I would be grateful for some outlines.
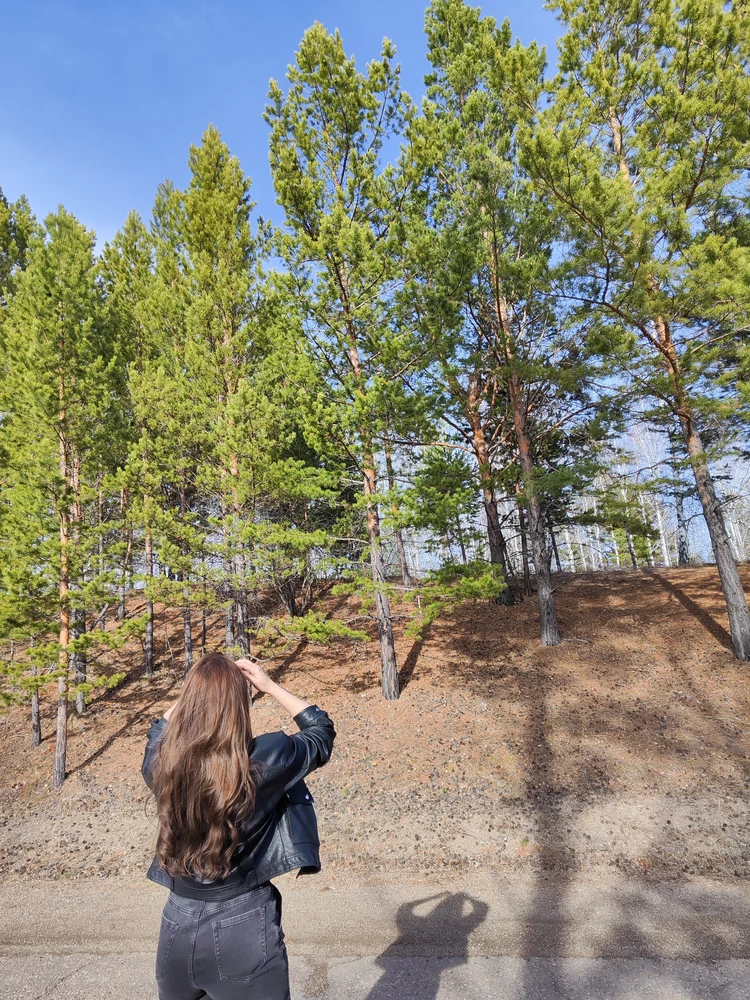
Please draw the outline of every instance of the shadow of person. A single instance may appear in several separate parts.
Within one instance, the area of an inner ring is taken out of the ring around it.
[[[436,1000],[443,971],[467,963],[470,934],[487,918],[489,906],[463,892],[453,893],[444,891],[427,897],[402,904],[398,909],[396,919],[398,937],[375,961],[383,970],[382,975],[367,996],[366,1000],[392,1000],[408,997],[412,1000]],[[416,910],[438,901],[427,913],[421,914]],[[422,958],[419,963],[399,961],[404,958]]]

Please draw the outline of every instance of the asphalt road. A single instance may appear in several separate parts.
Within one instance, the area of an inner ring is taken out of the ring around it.
[[[296,881],[289,875],[277,881],[284,897],[284,922],[295,1000],[553,1000],[744,1000],[750,997],[750,887],[743,883],[727,884],[695,879],[676,885],[631,880],[550,882],[470,876],[433,883],[375,878],[351,883],[326,873]],[[104,879],[79,882],[17,882],[0,885],[0,997],[16,1000],[141,1000],[157,996],[153,975],[153,962],[164,890],[149,883]]]

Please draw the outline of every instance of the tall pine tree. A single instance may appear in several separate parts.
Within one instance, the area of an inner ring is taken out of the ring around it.
[[[325,434],[336,437],[362,482],[371,573],[380,643],[382,690],[386,700],[399,697],[398,674],[382,547],[378,455],[384,431],[396,415],[399,375],[414,365],[418,352],[410,336],[393,322],[392,308],[402,249],[402,214],[409,187],[404,174],[382,162],[386,150],[403,129],[405,119],[411,112],[410,103],[401,90],[391,42],[384,42],[381,58],[368,64],[366,73],[359,72],[346,54],[338,32],[331,36],[318,22],[305,33],[294,64],[288,69],[288,93],[272,80],[265,118],[271,127],[270,158],[277,199],[285,211],[287,230],[280,247],[296,283],[309,344],[327,382],[318,417],[326,421]]]
[[[728,610],[733,649],[738,659],[750,659],[750,617],[703,439],[707,416],[722,410],[712,375],[716,339],[733,327],[729,317],[743,298],[741,284],[747,254],[725,223],[740,199],[750,146],[750,21],[742,7],[711,0],[700,2],[605,0],[566,0],[553,4],[567,30],[560,44],[559,72],[549,106],[529,130],[523,161],[547,196],[559,207],[568,224],[568,293],[600,337],[600,349],[629,392],[661,401],[678,421],[708,530]]]

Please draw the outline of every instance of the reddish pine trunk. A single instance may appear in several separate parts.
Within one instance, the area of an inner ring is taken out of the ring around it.
[[[31,699],[31,711],[32,739],[34,747],[41,745],[41,731],[40,706],[38,686],[36,684],[32,690]],[[37,677],[37,669],[33,665],[31,671],[33,679]]]
[[[472,407],[468,414],[472,432],[474,453],[479,467],[483,501],[485,511],[491,564],[501,566],[506,585],[497,598],[497,603],[507,606],[515,605],[515,599],[511,585],[512,576],[506,543],[502,532],[493,485],[489,452],[484,431],[479,414]]]
[[[68,647],[70,639],[70,613],[68,605],[69,580],[68,575],[68,554],[69,538],[67,513],[63,513],[60,518],[61,562],[61,572],[59,586],[60,611],[59,616],[59,643],[60,649],[58,662],[60,673],[58,684],[58,700],[55,755],[53,769],[53,788],[60,788],[65,781],[66,769],[68,698]]]

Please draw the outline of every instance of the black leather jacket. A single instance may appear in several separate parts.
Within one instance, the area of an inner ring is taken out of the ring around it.
[[[319,843],[313,799],[303,780],[311,772],[329,761],[336,733],[333,724],[327,713],[313,704],[293,718],[301,731],[290,736],[279,731],[260,735],[254,739],[250,756],[256,767],[256,799],[254,812],[244,821],[231,872],[225,879],[209,881],[170,875],[154,859],[147,873],[148,878],[169,888],[177,894],[200,899],[226,899],[250,890],[283,873],[299,868],[298,875],[318,872],[320,868]],[[162,718],[151,723],[141,771],[147,785],[153,790],[152,774],[155,754],[169,720]]]

